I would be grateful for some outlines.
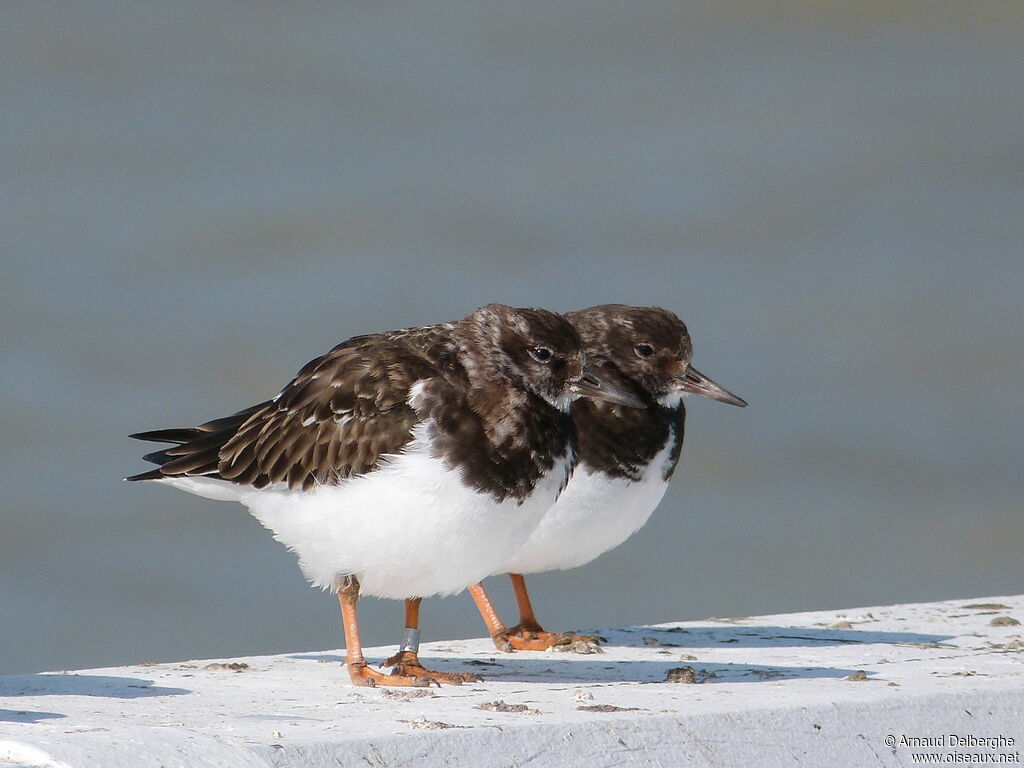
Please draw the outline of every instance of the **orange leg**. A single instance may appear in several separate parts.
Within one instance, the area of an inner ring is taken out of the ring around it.
[[[509,630],[513,647],[529,650],[541,650],[558,645],[566,645],[579,639],[569,634],[551,633],[544,630],[537,621],[532,604],[526,586],[524,576],[520,574],[508,573],[515,594],[520,617],[520,622]]]
[[[346,664],[350,677],[355,685],[373,687],[378,685],[391,686],[425,686],[430,684],[429,680],[411,675],[390,675],[371,669],[363,656],[357,621],[356,605],[359,594],[359,583],[355,576],[346,576],[338,579],[337,592],[340,605],[346,643]]]
[[[595,642],[598,638],[546,632],[537,623],[522,574],[509,574],[514,586],[520,613],[520,623],[511,629],[505,627],[497,613],[492,602],[481,584],[476,584],[468,588],[488,629],[489,634],[498,650],[508,652],[515,650],[544,650],[557,645],[567,645],[580,640]]]
[[[488,633],[497,649],[502,652],[512,652],[514,649],[511,643],[508,630],[500,619],[492,602],[480,582],[467,587],[485,623]]]
[[[390,674],[402,677],[411,676],[423,681],[425,685],[446,683],[460,686],[463,682],[476,682],[481,679],[472,673],[446,673],[428,669],[422,666],[418,658],[418,632],[420,597],[405,600],[405,637],[398,653],[383,662],[381,667],[395,667]]]
[[[520,616],[520,621],[516,628],[521,632],[543,633],[544,631],[537,621],[535,615],[525,582],[525,577],[521,574],[509,573],[508,575],[513,586]]]

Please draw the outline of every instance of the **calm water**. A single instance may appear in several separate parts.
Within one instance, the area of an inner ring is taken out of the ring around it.
[[[1024,8],[1021,4],[749,2],[722,7],[717,3],[358,4],[328,9],[253,3],[92,4],[72,8],[8,1],[0,11],[0,260],[0,409],[0,672],[333,647],[341,638],[334,599],[306,587],[291,556],[240,508],[119,480],[145,466],[127,433],[219,417],[275,393],[305,361],[355,333],[456,318],[488,300],[566,310],[606,301],[665,305],[690,324],[698,367],[751,402],[745,411],[692,400],[682,468],[654,520],[628,543],[585,568],[532,578],[540,618],[555,629],[1019,592],[1024,588],[1022,287],[1024,283]],[[459,596],[423,606],[426,638],[482,633],[470,600]],[[362,623],[369,644],[397,642],[402,610],[397,603],[366,601]],[[512,616],[509,589],[499,582],[495,594]]]

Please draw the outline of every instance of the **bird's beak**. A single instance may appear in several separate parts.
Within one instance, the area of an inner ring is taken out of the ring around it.
[[[694,368],[689,366],[683,376],[676,380],[678,388],[683,392],[701,395],[728,404],[740,407],[746,407],[749,403],[728,391]]]
[[[636,408],[646,408],[645,404],[638,398],[632,394],[612,384],[585,368],[581,377],[578,381],[569,385],[568,390],[573,394]]]

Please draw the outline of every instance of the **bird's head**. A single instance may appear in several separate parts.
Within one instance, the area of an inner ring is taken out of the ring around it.
[[[644,406],[635,396],[611,385],[589,368],[580,335],[570,322],[560,315],[543,309],[511,307],[499,304],[489,304],[474,311],[459,324],[465,339],[463,363],[470,378],[484,382],[502,379],[517,388],[533,393],[560,410],[568,411],[572,401],[582,396],[638,407]]]
[[[686,326],[674,313],[659,307],[636,307],[610,303],[566,314],[580,334],[589,360],[597,372],[621,385],[623,379],[650,399],[666,407],[674,407],[685,394],[698,394],[732,405],[743,407],[748,404],[695,369],[691,363],[693,348]]]

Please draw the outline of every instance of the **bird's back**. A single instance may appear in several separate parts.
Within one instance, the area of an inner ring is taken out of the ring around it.
[[[457,362],[445,325],[354,337],[306,364],[275,398],[192,428],[158,430],[131,435],[136,439],[175,444],[143,457],[158,467],[128,480],[158,480],[176,477],[199,477],[261,489],[280,482],[292,489],[309,489],[320,484],[331,484],[378,469],[383,456],[399,452],[409,441],[420,418],[409,403],[411,389],[418,380],[458,376]]]

